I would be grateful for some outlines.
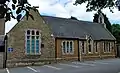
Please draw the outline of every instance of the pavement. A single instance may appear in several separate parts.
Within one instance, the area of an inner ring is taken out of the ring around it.
[[[62,63],[52,64],[41,66],[30,66],[24,67],[12,68],[0,69],[0,73],[120,73],[120,59],[116,58],[117,59],[110,59],[100,60],[92,61],[78,62],[79,61],[70,62]]]

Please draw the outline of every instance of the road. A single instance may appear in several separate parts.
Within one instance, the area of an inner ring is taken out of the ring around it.
[[[29,66],[25,67],[13,68],[0,69],[0,73],[120,73],[120,59],[107,59],[103,60],[90,61],[80,62],[69,62],[63,63],[53,64],[41,66]]]

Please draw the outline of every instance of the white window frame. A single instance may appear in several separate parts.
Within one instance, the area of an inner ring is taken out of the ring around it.
[[[79,44],[80,45],[79,48],[80,49],[82,54],[86,54],[85,42],[86,41],[80,41]],[[84,48],[84,53],[83,50],[83,46]],[[85,43],[84,44],[84,45],[81,44]]]
[[[61,46],[62,50],[62,54],[65,55],[70,54],[74,54],[74,41],[70,41],[66,40],[61,42],[62,48]],[[72,42],[72,52],[70,52],[70,42]],[[63,46],[63,42],[65,42],[65,52],[64,54]],[[67,53],[67,50],[67,42],[69,42],[69,49]]]
[[[103,52],[106,53],[107,53],[106,46],[106,41],[103,41]]]
[[[28,55],[41,55],[41,31],[36,29],[28,29],[26,30],[25,31],[25,54]],[[27,53],[27,44],[26,46],[27,42],[27,35],[28,37],[27,31],[30,30],[30,36],[29,34],[30,38],[30,53]],[[32,38],[31,40],[32,36],[36,37],[35,38],[35,53],[31,53],[32,46],[31,41],[32,43]],[[39,36],[39,40],[38,38],[39,42],[39,53],[36,53],[36,39],[37,41],[36,36]],[[36,31],[39,31],[39,35],[36,35]],[[32,34],[32,30],[33,31],[35,32],[33,36]]]
[[[111,42],[109,42],[109,45],[108,52],[111,53]]]
[[[91,53],[89,50],[89,42],[88,45],[88,54],[93,54],[93,46],[94,44],[92,38],[90,42],[91,48]]]
[[[110,42],[110,52],[112,52],[113,42]]]
[[[111,53],[111,42],[107,41],[104,41],[103,50],[104,53]],[[105,48],[104,46],[105,44]]]
[[[95,41],[94,45],[95,43],[94,47],[95,45],[95,53],[98,53],[99,43],[100,42]],[[97,52],[96,50],[97,48]]]

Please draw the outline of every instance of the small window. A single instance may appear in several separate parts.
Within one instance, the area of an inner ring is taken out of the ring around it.
[[[111,52],[111,46],[110,48],[111,44],[109,41],[109,45],[108,52]]]
[[[33,29],[32,31],[32,35],[35,35],[35,33]]]
[[[95,47],[96,45],[95,50],[96,54],[98,51],[98,42],[95,42]]]
[[[66,52],[65,47],[66,49],[66,45],[64,41],[63,43],[63,52],[64,54]]]
[[[106,53],[109,53],[111,51],[110,46],[111,46],[109,41],[105,41],[103,46],[105,47],[103,49],[105,50],[102,52]]]
[[[103,51],[106,52],[106,46],[104,41],[103,44]]]
[[[89,45],[91,41],[91,40],[90,38],[88,41]]]
[[[39,38],[39,36],[36,36],[37,41]]]
[[[32,36],[32,39],[35,39],[35,36]]]
[[[91,38],[91,36],[88,41],[88,53],[93,53],[93,42]]]
[[[74,52],[73,47],[73,41],[63,41],[62,44],[62,50],[63,54],[73,54],[73,50]]]
[[[72,50],[73,46],[73,44],[74,43],[70,42],[70,51],[72,54],[73,50],[73,48]]]
[[[84,42],[83,40],[82,43],[82,53],[85,53]]]
[[[88,47],[89,47],[89,50],[88,50],[90,54],[92,52],[90,43]]]
[[[27,39],[30,39],[30,36],[27,36]]]
[[[67,42],[67,53],[69,53],[69,42]]]
[[[36,31],[36,35],[39,35],[39,31]]]
[[[30,30],[27,30],[27,35],[30,35]]]

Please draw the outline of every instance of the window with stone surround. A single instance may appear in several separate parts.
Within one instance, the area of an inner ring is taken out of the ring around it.
[[[25,40],[25,51],[27,55],[36,55],[41,54],[41,35],[39,30],[33,29],[28,29],[27,31],[26,29]]]
[[[95,53],[98,53],[99,44],[100,43],[96,41],[95,43],[94,41],[94,47]]]
[[[88,52],[89,54],[93,53],[93,40],[90,38],[88,41]]]
[[[73,53],[74,49],[74,42],[73,41],[69,41],[65,40],[67,41],[62,41],[61,45],[62,43],[62,54],[73,54],[74,52]]]
[[[85,54],[85,43],[86,42],[82,41],[81,42],[82,54]]]
[[[106,53],[110,53],[111,51],[111,42],[107,41],[104,41],[103,44],[103,52]]]

